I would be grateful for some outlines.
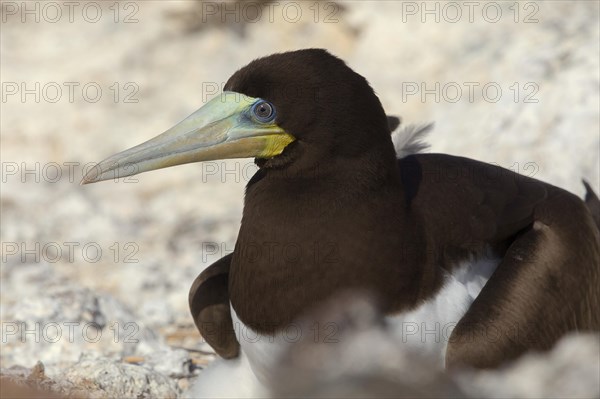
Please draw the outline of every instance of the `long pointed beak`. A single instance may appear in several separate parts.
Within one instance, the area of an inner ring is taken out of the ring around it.
[[[160,135],[141,144],[105,159],[87,172],[80,184],[85,184],[125,177],[152,170],[188,163],[221,159],[253,157],[268,158],[279,155],[294,138],[273,122],[263,123],[253,118],[251,111],[252,106],[258,99],[232,92],[224,92],[175,126]]]

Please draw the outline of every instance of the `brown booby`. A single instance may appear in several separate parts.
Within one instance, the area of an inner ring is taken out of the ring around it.
[[[367,80],[325,50],[309,49],[260,57],[233,74],[224,87],[224,92],[168,131],[144,143],[106,159],[84,177],[85,184],[185,163],[227,158],[254,157],[259,169],[247,185],[242,221],[234,251],[200,273],[190,291],[189,300],[194,321],[207,342],[231,365],[249,366],[259,381],[269,378],[269,368],[279,346],[291,343],[297,318],[306,315],[336,293],[352,290],[372,293],[382,311],[403,336],[403,342],[438,357],[444,366],[496,367],[530,350],[548,350],[565,332],[600,329],[599,261],[600,257],[599,231],[589,210],[580,198],[558,187],[486,163],[451,155],[414,153],[419,130],[399,139],[402,148],[395,148],[384,109]],[[326,326],[319,325],[319,339],[327,338]]]

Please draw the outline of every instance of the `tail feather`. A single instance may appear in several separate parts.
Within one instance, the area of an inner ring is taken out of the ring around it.
[[[388,125],[390,132],[394,132],[398,127],[401,123],[401,118],[396,116],[391,115],[387,115]]]
[[[595,222],[600,230],[600,200],[589,184],[586,180],[581,180],[586,188],[585,203],[590,211]]]

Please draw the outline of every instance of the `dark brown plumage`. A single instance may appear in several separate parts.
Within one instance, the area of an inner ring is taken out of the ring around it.
[[[447,360],[449,366],[493,367],[530,349],[547,349],[567,331],[600,329],[598,284],[599,258],[598,231],[583,201],[560,188],[478,161],[441,154],[417,154],[396,161],[383,109],[367,82],[338,59],[319,49],[273,55],[253,62],[232,76],[225,89],[269,100],[278,110],[277,123],[297,139],[281,155],[268,160],[258,160],[261,168],[248,185],[241,227],[234,253],[215,264],[222,271],[229,269],[228,296],[241,322],[261,333],[274,333],[339,291],[351,288],[374,292],[384,313],[392,314],[413,308],[440,289],[443,269],[450,270],[459,262],[473,256],[486,256],[487,246],[504,259],[452,335]],[[197,301],[212,293],[196,282],[190,295],[192,311],[197,317]],[[227,299],[221,296],[219,318],[226,318]],[[489,336],[490,328],[496,328],[499,338]],[[235,341],[225,347],[236,347]]]

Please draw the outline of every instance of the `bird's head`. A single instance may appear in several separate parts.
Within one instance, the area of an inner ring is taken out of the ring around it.
[[[128,176],[147,171],[187,163],[223,159],[254,157],[261,168],[268,169],[294,168],[298,171],[313,169],[325,160],[332,163],[337,159],[354,158],[382,144],[392,148],[386,116],[380,102],[366,80],[347,66],[342,60],[321,49],[309,49],[276,54],[255,60],[232,75],[226,84],[222,93],[175,126],[153,139],[108,158],[89,171],[81,184]]]

